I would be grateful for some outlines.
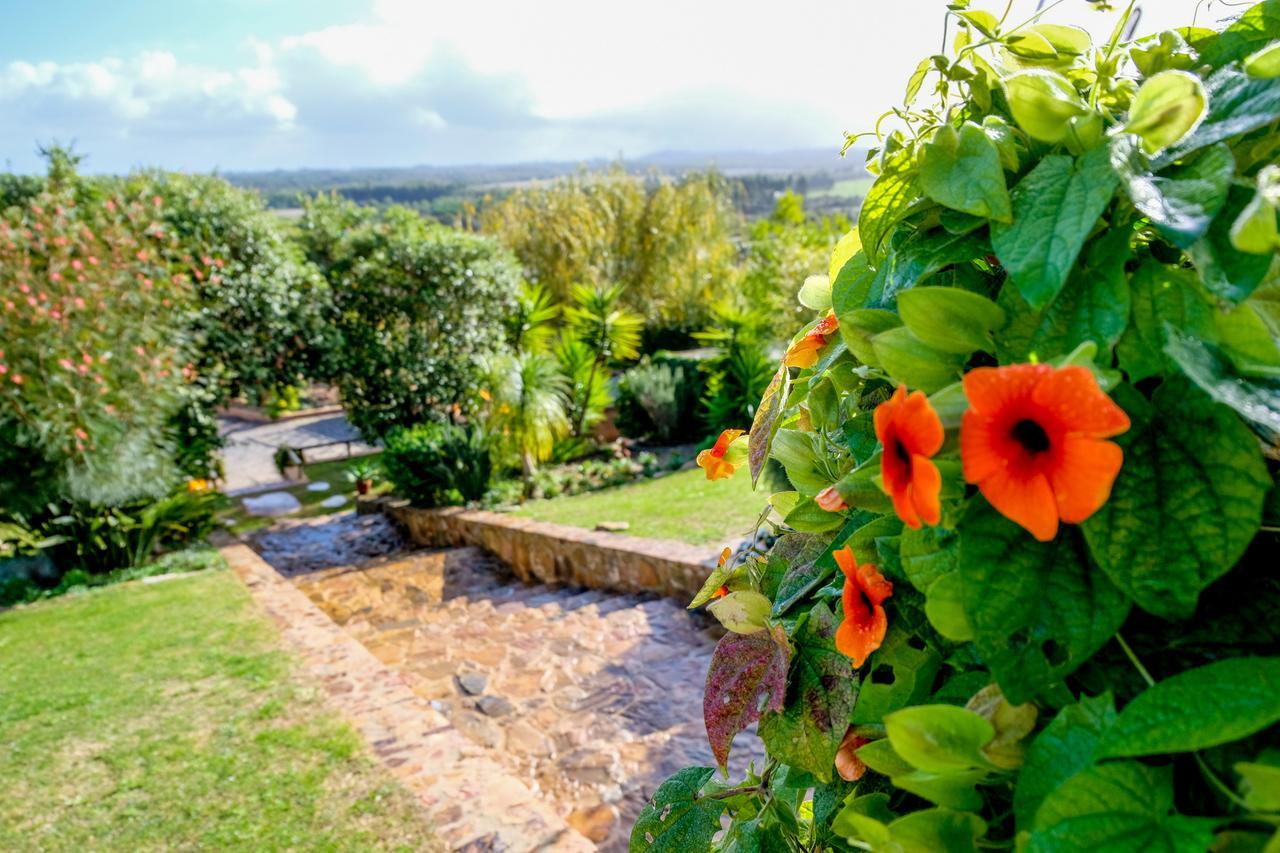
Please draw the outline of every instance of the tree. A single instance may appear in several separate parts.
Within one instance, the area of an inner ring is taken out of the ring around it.
[[[568,388],[566,380],[555,361],[544,353],[522,352],[514,355],[501,356],[493,360],[489,384],[493,389],[489,407],[490,429],[508,443],[519,456],[526,495],[531,494],[536,466],[550,455],[557,439],[565,435],[569,427],[564,404]]]
[[[643,318],[618,307],[623,293],[620,286],[590,288],[580,284],[573,290],[574,304],[565,310],[570,330],[574,336],[593,356],[583,381],[580,399],[585,402],[577,408],[573,429],[574,435],[581,435],[586,423],[589,404],[598,382],[604,382],[600,370],[614,360],[629,360],[637,357]]]

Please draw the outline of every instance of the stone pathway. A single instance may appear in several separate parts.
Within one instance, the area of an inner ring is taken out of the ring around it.
[[[409,552],[348,565],[317,568],[315,546],[322,524],[292,525],[310,545],[291,555],[285,529],[257,546],[303,592],[381,662],[401,674],[412,691],[548,803],[570,825],[608,851],[626,850],[629,830],[645,800],[667,776],[690,764],[713,764],[702,723],[702,687],[715,639],[707,623],[672,600],[521,583],[498,561],[473,548]],[[759,741],[744,733],[736,744],[732,773],[741,773],[749,759],[760,759]],[[352,520],[331,516],[339,539],[351,532]]]

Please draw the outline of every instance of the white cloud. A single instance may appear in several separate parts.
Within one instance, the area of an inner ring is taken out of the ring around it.
[[[360,19],[268,41],[245,38],[251,60],[240,66],[216,67],[188,62],[164,46],[129,57],[86,58],[83,62],[54,63],[27,56],[0,66],[0,108],[9,118],[0,130],[0,155],[25,153],[39,140],[76,138],[98,169],[120,169],[142,162],[189,168],[237,168],[511,160],[643,154],[656,149],[771,148],[839,145],[842,131],[867,129],[878,115],[900,99],[903,84],[920,57],[937,51],[942,41],[943,0],[795,0],[785,5],[747,0],[654,0],[636,7],[588,0],[479,0],[469,3],[375,0]],[[1196,0],[1146,0],[1142,30],[1152,31],[1188,20]],[[1069,0],[1052,11],[1053,20],[1080,23],[1104,37],[1115,17],[1092,13],[1081,0]],[[1035,10],[1035,0],[1014,0],[1014,20]],[[1004,2],[981,0],[975,4],[1000,11]],[[1201,16],[1209,24],[1224,11]]]

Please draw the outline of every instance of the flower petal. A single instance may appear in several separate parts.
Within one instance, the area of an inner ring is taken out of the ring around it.
[[[1041,473],[1023,474],[1006,469],[985,478],[978,485],[984,497],[1003,515],[1026,529],[1039,541],[1051,541],[1056,535],[1059,524],[1057,504],[1047,478]]]
[[[723,458],[716,456],[712,450],[703,450],[697,457],[697,465],[705,470],[708,480],[715,480],[728,478],[732,476],[735,470],[734,466],[727,462]]]
[[[893,584],[885,579],[874,564],[864,564],[858,566],[857,575],[857,582],[867,599],[874,605],[879,605],[892,596]]]
[[[1008,466],[1010,458],[1006,446],[1007,438],[995,419],[983,415],[970,409],[963,414],[961,430],[961,454],[965,481],[971,483],[978,483],[1002,471]]]
[[[918,454],[912,457],[912,479],[911,498],[915,509],[925,524],[936,525],[940,523],[940,494],[942,482],[939,470],[933,462],[924,456]]]
[[[896,421],[896,414],[905,401],[907,393],[905,386],[900,384],[889,399],[877,406],[874,412],[874,425],[877,438],[888,450],[892,429]]]
[[[837,650],[851,659],[855,669],[861,667],[867,659],[882,644],[887,628],[887,618],[884,608],[877,605],[867,619],[860,621],[853,621],[846,617],[838,627],[835,639]]]
[[[910,453],[932,456],[938,452],[942,446],[945,436],[942,424],[936,412],[923,392],[917,391],[907,395],[902,405],[895,414],[895,423],[898,436]]]
[[[890,495],[895,512],[902,522],[913,529],[920,529],[922,524],[911,495],[911,485],[909,481],[898,485],[896,488],[892,488]]]
[[[1055,370],[1041,379],[1031,394],[1036,405],[1053,414],[1065,430],[1097,438],[1106,438],[1121,434],[1130,428],[1130,420],[1126,413],[1101,390],[1092,372],[1082,366],[1074,365]]]
[[[1109,498],[1113,484],[1123,462],[1123,450],[1113,442],[1078,436],[1068,436],[1065,440],[1060,463],[1049,472],[1049,482],[1054,494],[1060,518],[1067,523],[1081,523],[1099,509]]]
[[[979,367],[968,372],[963,378],[963,387],[972,410],[988,415],[994,415],[1005,411],[1007,407],[1028,400],[1035,387],[1053,368],[1048,365],[1019,364],[1000,367]]]

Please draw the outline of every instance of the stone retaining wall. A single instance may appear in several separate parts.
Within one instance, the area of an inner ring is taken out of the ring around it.
[[[403,527],[416,544],[428,547],[452,547],[471,545],[483,548],[507,563],[523,581],[550,584],[565,584],[630,593],[653,592],[687,601],[699,590],[718,555],[719,549],[596,531],[511,516],[506,514],[460,508],[417,509],[402,501],[381,500],[382,510]]]

